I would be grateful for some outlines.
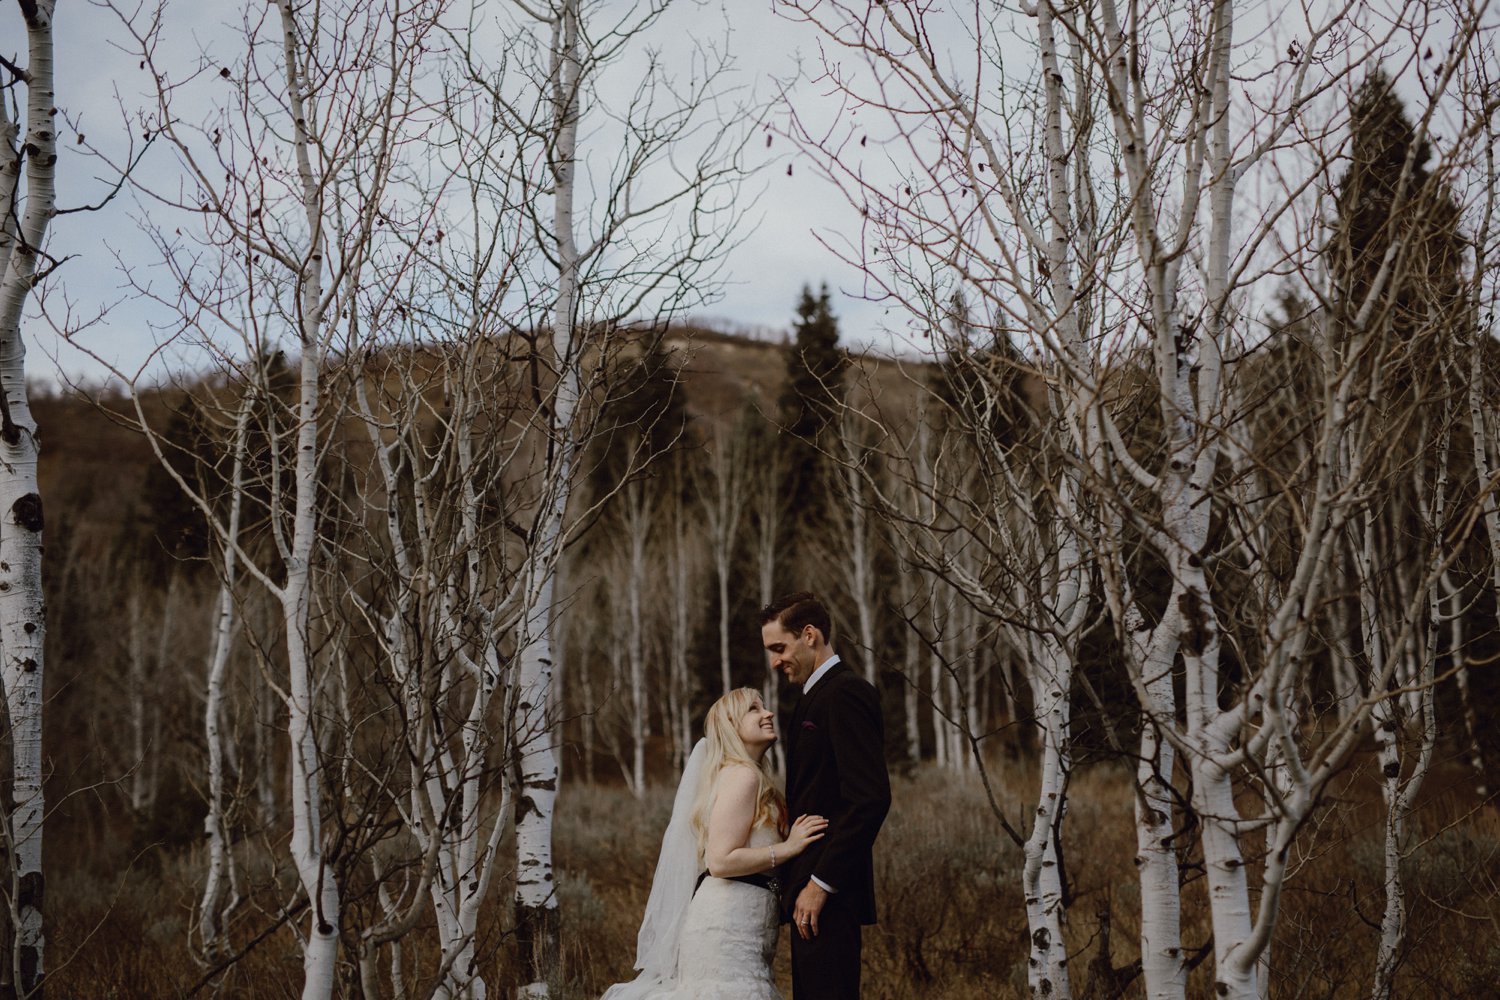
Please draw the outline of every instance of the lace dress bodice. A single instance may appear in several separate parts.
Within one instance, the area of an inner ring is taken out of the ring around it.
[[[779,900],[769,888],[748,882],[704,876],[687,899],[687,889],[694,870],[692,847],[678,840],[667,846],[680,817],[683,807],[681,787],[673,821],[666,834],[660,864],[667,867],[669,881],[653,883],[653,900],[658,889],[664,887],[671,907],[686,899],[686,911],[667,909],[669,924],[652,925],[659,937],[647,940],[647,923],[642,925],[643,945],[649,959],[638,956],[640,975],[634,980],[612,986],[601,1000],[783,1000],[771,975],[779,928]],[[782,839],[774,825],[753,826],[743,847],[764,848]],[[673,928],[670,934],[659,933],[666,926]],[[699,758],[702,744],[692,757]]]
[[[779,931],[778,901],[772,892],[754,885],[710,876],[703,879],[690,905],[680,945],[677,989],[662,1000],[783,1000],[770,975]],[[746,846],[765,847],[781,839],[776,829],[764,825],[753,828]]]

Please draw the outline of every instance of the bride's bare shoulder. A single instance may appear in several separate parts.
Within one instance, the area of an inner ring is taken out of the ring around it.
[[[716,777],[721,792],[742,793],[753,793],[759,787],[759,775],[756,769],[748,765],[740,763],[726,763]]]

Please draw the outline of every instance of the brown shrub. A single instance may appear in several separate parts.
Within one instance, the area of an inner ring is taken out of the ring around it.
[[[865,931],[864,996],[870,1000],[969,1000],[1025,997],[1027,938],[1020,889],[1021,851],[1001,832],[976,778],[924,768],[894,782],[894,807],[876,848],[881,922]],[[50,993],[70,998],[176,997],[203,975],[186,950],[186,933],[201,872],[201,851],[162,848],[156,858],[132,860],[118,848],[72,859],[59,844],[49,891]],[[1273,998],[1352,998],[1368,995],[1381,906],[1383,810],[1365,760],[1351,770],[1301,837],[1273,948]],[[1500,891],[1500,816],[1477,808],[1461,789],[1463,772],[1440,768],[1412,823],[1417,845],[1408,862],[1410,930],[1397,979],[1399,997],[1491,998],[1500,975]],[[563,937],[560,1000],[595,1000],[610,983],[630,977],[636,936],[671,804],[672,788],[654,786],[640,802],[619,785],[567,783],[558,802],[556,844]],[[1130,774],[1107,763],[1074,774],[1065,829],[1065,865],[1073,889],[1068,934],[1076,997],[1100,1000],[1113,994],[1101,972],[1102,923],[1109,919],[1109,968],[1126,969],[1136,960],[1139,928]],[[297,996],[302,974],[294,935],[283,927],[257,946],[205,996],[270,998]],[[484,923],[483,971],[497,993],[515,987],[506,957],[508,884],[496,884]],[[245,935],[267,925],[277,899],[274,863],[285,852],[242,843],[240,869],[261,891],[244,916]],[[1189,951],[1210,940],[1206,893],[1195,855],[1186,856],[1182,938]],[[1013,825],[1021,822],[1033,785],[1025,760],[994,760],[991,776]],[[430,971],[436,961],[420,927],[405,948],[406,961]],[[1211,957],[1191,975],[1188,996],[1211,996]],[[788,947],[784,934],[776,963],[779,983],[790,998]],[[340,995],[359,995],[346,968]],[[1119,996],[1141,996],[1137,979]],[[1259,878],[1259,862],[1251,858],[1251,885]]]

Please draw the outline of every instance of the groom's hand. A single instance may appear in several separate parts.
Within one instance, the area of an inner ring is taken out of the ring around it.
[[[829,893],[815,882],[809,881],[799,894],[794,904],[794,921],[797,932],[804,940],[809,940],[818,935],[818,923],[821,911],[827,900]]]

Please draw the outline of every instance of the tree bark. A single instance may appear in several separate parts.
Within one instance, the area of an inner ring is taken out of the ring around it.
[[[19,123],[9,118],[9,95],[0,106],[0,235],[0,430],[0,678],[3,682],[11,751],[10,801],[4,804],[11,884],[9,892],[14,924],[11,963],[14,996],[41,999],[45,972],[43,919],[44,889],[42,853],[45,810],[42,747],[45,617],[42,578],[44,516],[37,478],[38,438],[27,395],[24,342],[21,325],[24,307],[35,285],[46,234],[55,213],[56,140],[53,47],[54,0],[34,0],[21,5],[27,29],[27,68],[24,133],[17,146]]]
[[[243,498],[243,477],[246,428],[255,394],[248,387],[240,406],[232,444],[233,456],[229,489],[228,538],[220,549],[220,584],[205,684],[204,728],[208,761],[208,810],[204,821],[208,852],[207,872],[198,910],[199,936],[206,960],[217,962],[228,946],[227,929],[221,924],[239,903],[224,811],[224,742],[220,728],[223,714],[224,678],[234,636],[234,606],[239,533]],[[221,913],[220,904],[226,879],[229,883],[230,898]]]
[[[522,1000],[540,1000],[549,996],[558,972],[560,926],[552,850],[552,825],[558,775],[554,722],[549,713],[552,698],[555,561],[561,550],[566,509],[570,497],[577,443],[575,421],[581,401],[582,345],[576,335],[579,301],[579,255],[576,243],[574,194],[582,79],[579,0],[563,0],[554,37],[550,78],[553,190],[553,224],[558,280],[552,320],[552,361],[559,376],[553,391],[551,461],[546,472],[548,487],[528,565],[527,603],[518,644],[517,709],[513,727],[520,778],[515,800],[517,869],[514,914],[520,970],[518,996]]]
[[[1058,845],[1066,803],[1066,787],[1072,759],[1069,750],[1072,664],[1069,656],[1053,642],[1041,638],[1034,643],[1031,684],[1041,738],[1040,786],[1031,829],[1024,846],[1023,886],[1029,933],[1028,983],[1033,997],[1066,1000],[1072,996],[1065,935],[1065,911]]]
[[[293,147],[309,234],[299,288],[301,326],[298,331],[301,350],[293,479],[293,517],[288,551],[284,552],[286,579],[280,593],[288,666],[288,759],[292,812],[291,855],[310,906],[310,925],[305,938],[303,1000],[329,1000],[333,992],[341,917],[339,884],[324,855],[321,830],[323,769],[315,724],[317,683],[311,643],[312,559],[316,541],[319,482],[318,434],[323,405],[324,235],[320,185],[313,167],[305,82],[301,78],[302,56],[295,5],[289,0],[279,2],[288,105],[293,121]]]

